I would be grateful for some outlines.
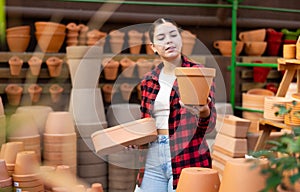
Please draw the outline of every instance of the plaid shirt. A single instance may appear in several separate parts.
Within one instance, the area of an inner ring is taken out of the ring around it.
[[[175,80],[170,96],[170,104],[169,127],[170,147],[172,159],[173,187],[176,190],[181,170],[186,167],[211,167],[211,160],[209,148],[204,137],[205,133],[209,133],[214,129],[216,120],[216,112],[214,104],[215,102],[215,82],[213,82],[210,92],[211,102],[209,105],[211,112],[210,116],[208,118],[202,119],[192,114],[182,107],[179,102],[180,98],[179,94],[177,81]],[[154,102],[159,91],[160,87],[158,80],[163,65],[162,63],[150,72],[146,74],[141,82],[141,94],[142,98],[141,103],[141,112],[142,118],[153,117],[152,113]],[[182,67],[205,67],[202,65],[189,62],[186,57],[182,57]],[[141,167],[139,171],[137,179],[137,186],[141,185],[144,173],[144,166]],[[144,164],[146,154],[145,153],[139,158],[143,166]]]

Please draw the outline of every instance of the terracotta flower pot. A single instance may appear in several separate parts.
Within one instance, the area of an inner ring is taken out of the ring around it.
[[[151,71],[151,70],[153,67],[153,62],[152,62],[149,60],[141,58],[139,58],[136,62],[138,73],[139,78],[142,79],[145,74],[150,71]]]
[[[57,103],[59,101],[63,91],[64,91],[64,88],[62,87],[58,84],[53,84],[49,87],[49,91],[51,95],[51,100],[53,103]]]
[[[215,76],[216,70],[213,68],[189,68],[179,67],[175,69],[175,74],[177,78],[179,89],[180,96],[183,103],[189,105],[204,105],[207,103],[207,99],[209,95],[211,85]]]
[[[141,47],[143,43],[142,36],[143,38],[143,33],[140,32],[136,30],[129,30],[128,33],[128,38],[129,36],[128,42],[131,55],[132,54],[139,54],[141,49]]]
[[[231,56],[232,46],[232,41],[230,40],[217,40],[216,42],[215,40],[213,44],[214,48],[218,49],[223,56]],[[236,49],[236,54],[237,56],[242,52],[244,44],[244,42],[240,41],[235,41],[237,42]]]
[[[122,71],[122,75],[125,77],[130,78],[134,77],[133,76],[136,63],[132,60],[127,57],[125,57],[121,59],[120,62],[121,67]]]
[[[79,24],[78,27],[80,28],[78,40],[78,44],[81,45],[88,45],[86,44],[87,38],[87,33],[89,29],[89,27],[83,24]]]
[[[115,80],[117,78],[119,66],[120,64],[119,62],[111,58],[107,58],[103,59],[102,63],[104,74],[105,79],[108,80]]]
[[[24,113],[16,113],[12,114],[9,120],[9,122],[7,130],[8,137],[26,137],[39,136],[39,131],[37,126],[33,118],[33,116],[32,114]]]
[[[9,61],[10,71],[11,75],[16,76],[18,76],[20,73],[22,68],[23,62],[24,61],[17,56],[13,56],[9,59],[8,63]]]
[[[122,97],[125,101],[129,101],[130,99],[131,94],[134,88],[134,86],[127,83],[123,83],[120,85],[120,89],[121,91]]]
[[[263,55],[263,54],[265,51],[267,46],[267,42],[261,41],[249,41],[244,43],[244,50],[246,54],[246,55],[251,56],[259,56]]]
[[[113,96],[116,91],[113,87],[113,85],[111,84],[105,84],[102,86],[102,90],[104,94],[103,97],[104,95],[104,100],[106,103],[110,103],[112,100]]]
[[[30,95],[31,100],[33,103],[37,103],[39,101],[42,91],[42,87],[37,84],[31,84],[28,88],[28,92]]]
[[[38,32],[45,33],[43,32],[52,33],[65,33],[66,27],[66,25],[54,22],[53,22],[38,21],[34,23],[36,31]]]
[[[42,52],[51,53],[55,53],[59,51],[65,39],[66,35],[65,33],[45,33],[35,32],[35,36],[37,40],[37,42]]]
[[[7,35],[6,38],[9,49],[12,52],[25,52],[27,49],[30,42],[31,35]]]
[[[257,29],[253,30],[245,31],[239,33],[239,39],[243,41],[264,41],[265,39],[266,34],[267,30],[265,29]]]
[[[45,133],[50,134],[68,134],[73,133],[75,132],[74,121],[72,116],[70,112],[62,111],[56,111],[54,112],[49,112],[48,115],[45,126]]]
[[[16,175],[28,175],[37,174],[39,171],[39,162],[36,153],[33,151],[21,151],[23,152],[18,152],[16,158],[15,167],[14,171]]]
[[[219,192],[242,192],[240,191],[247,192],[251,192],[258,191],[262,190],[265,186],[266,182],[266,176],[263,176],[260,171],[262,167],[267,166],[268,166],[268,162],[265,160],[259,160],[257,168],[253,168],[254,162],[249,162],[247,161],[243,158],[237,158],[231,160],[227,162],[224,169],[221,183]]]
[[[5,146],[4,157],[5,162],[6,160],[7,167],[9,164],[13,164],[14,166],[16,159],[17,153],[22,151],[24,150],[24,146],[22,142],[7,142]]]
[[[16,84],[10,84],[5,88],[5,92],[6,92],[9,104],[15,106],[19,105],[21,100],[23,89],[22,87]]]
[[[101,183],[93,183],[91,187],[92,192],[103,192],[103,187]]]
[[[109,40],[112,53],[117,54],[121,53],[123,49],[124,39],[111,39]]]
[[[19,26],[11,27],[6,29],[6,34],[9,35],[29,35],[30,33],[30,27],[29,25],[25,25],[23,26]]]
[[[43,60],[36,56],[32,56],[28,61],[28,64],[32,75],[37,76],[39,75],[41,67]]]
[[[46,60],[46,64],[47,64],[50,77],[58,77],[60,75],[62,67],[63,61],[63,60],[57,57],[53,56],[54,57],[50,57]]]
[[[186,192],[184,191],[193,192],[204,191],[215,192],[219,192],[220,182],[219,176],[217,171],[213,169],[196,167],[189,167],[191,168],[186,168],[182,169],[182,171],[180,175],[178,185],[176,191],[181,192]]]

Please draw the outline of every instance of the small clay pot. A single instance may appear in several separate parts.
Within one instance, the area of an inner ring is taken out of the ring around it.
[[[58,77],[60,75],[62,67],[63,61],[63,60],[59,58],[54,56],[55,57],[50,57],[46,60],[46,64],[47,64],[50,77]]]
[[[108,80],[115,80],[117,78],[119,66],[120,64],[119,62],[111,58],[107,58],[103,59],[102,63],[104,74],[105,79]]]
[[[51,95],[51,100],[53,103],[57,103],[60,99],[63,91],[64,91],[64,88],[62,87],[58,84],[53,84],[49,87],[49,91]]]
[[[8,62],[10,67],[10,71],[11,75],[16,76],[18,76],[20,73],[22,68],[23,62],[24,61],[17,56],[12,56],[9,60]]]
[[[36,56],[32,56],[28,61],[28,64],[32,75],[37,76],[39,75],[41,67],[43,60]]]
[[[22,87],[16,84],[10,84],[5,88],[5,92],[6,92],[9,104],[15,106],[19,105],[21,100],[23,89]]]
[[[26,137],[39,136],[39,131],[37,126],[33,118],[32,114],[26,113],[15,113],[10,116],[9,124],[7,130],[8,137]]]
[[[131,94],[134,88],[134,86],[127,83],[123,83],[120,85],[120,89],[121,91],[122,97],[125,101],[129,101]]]
[[[18,152],[16,158],[15,167],[14,171],[16,175],[28,175],[37,174],[39,171],[39,162],[36,153],[33,151],[21,151],[23,152]]]
[[[113,89],[113,85],[111,84],[104,84],[102,88],[102,90],[104,94],[104,100],[106,103],[110,103],[112,100],[112,98],[115,92],[115,89]]]
[[[132,60],[127,57],[125,57],[120,60],[120,64],[122,69],[122,74],[124,77],[131,78],[133,77],[133,75],[136,63]]]
[[[152,62],[148,60],[143,58],[139,58],[136,62],[137,67],[138,71],[138,75],[141,80],[143,77],[147,72],[151,71],[151,70],[153,67],[153,62]]]
[[[24,146],[22,142],[7,142],[5,146],[4,156],[4,160],[5,160],[7,165],[11,164],[15,164],[17,153],[22,151],[24,150]]]
[[[42,52],[47,53],[57,53],[63,44],[66,34],[64,33],[52,33],[48,32],[44,33],[39,32],[35,32],[35,36],[37,40],[37,42]]]
[[[37,103],[39,101],[42,91],[42,87],[37,84],[31,84],[28,88],[28,92],[30,95],[31,100],[33,103]]]
[[[48,115],[45,126],[45,133],[50,134],[67,134],[74,133],[75,131],[75,127],[73,117],[70,112],[62,111],[56,111],[54,112],[49,112]]]

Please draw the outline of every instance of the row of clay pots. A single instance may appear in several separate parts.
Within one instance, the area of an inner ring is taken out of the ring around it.
[[[63,63],[63,60],[57,57],[49,57],[46,61],[50,77],[57,77],[60,75]],[[23,64],[24,61],[17,56],[12,56],[9,60],[8,62],[10,67],[10,72],[12,76],[16,76],[20,75]],[[37,76],[39,75],[41,67],[43,60],[36,56],[32,56],[28,61],[29,68],[32,75]]]
[[[139,96],[140,94],[138,87],[138,84],[137,86],[132,84],[126,83],[124,83],[120,84],[119,88],[117,88],[112,84],[107,83],[102,86],[103,98],[104,102],[109,103],[111,103],[112,99],[114,96],[118,91],[118,89],[120,90],[122,99],[125,101],[129,101],[131,97],[131,94],[134,92],[135,88],[138,93]]]
[[[8,101],[10,105],[17,106],[20,104],[23,92],[23,87],[17,84],[9,84],[5,89],[5,91],[7,95]],[[37,84],[32,84],[30,85],[29,85],[27,90],[33,103],[37,103],[39,100],[42,93],[42,87]],[[53,84],[49,87],[49,91],[51,95],[51,99],[53,103],[54,103],[58,102],[63,91],[63,87],[57,84]]]

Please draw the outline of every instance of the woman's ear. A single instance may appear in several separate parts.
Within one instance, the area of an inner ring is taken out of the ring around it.
[[[151,47],[154,53],[157,53],[157,49],[155,47],[153,43],[151,43]]]

